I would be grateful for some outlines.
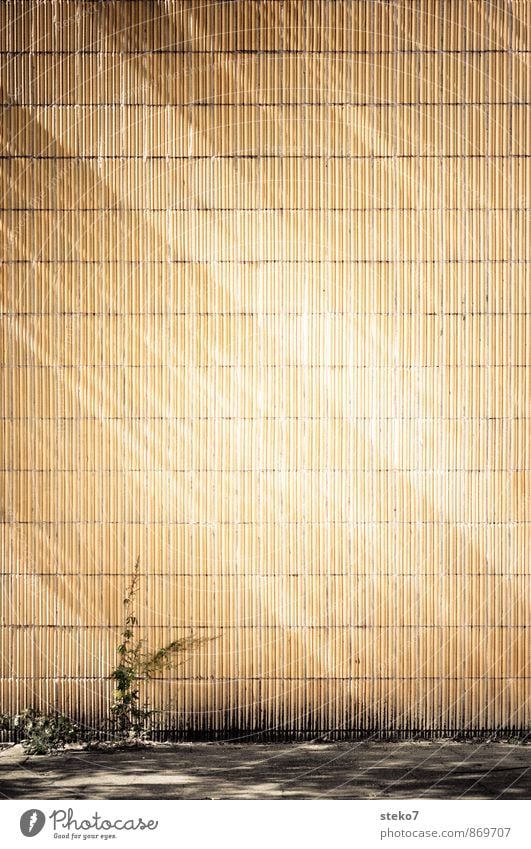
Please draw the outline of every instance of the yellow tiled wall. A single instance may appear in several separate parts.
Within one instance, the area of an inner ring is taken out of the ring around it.
[[[161,728],[217,734],[264,732],[271,735],[517,729],[529,726],[529,453],[531,318],[529,197],[530,2],[315,0],[168,0],[164,2],[6,1],[1,6],[1,355],[2,711],[56,706],[97,727],[107,714],[127,584],[137,557],[140,563],[139,622],[151,648],[190,633],[215,638],[146,689]]]

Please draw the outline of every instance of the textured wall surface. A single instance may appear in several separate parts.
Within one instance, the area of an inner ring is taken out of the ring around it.
[[[189,633],[214,637],[174,672],[152,682],[146,697],[161,710],[160,727],[232,734],[239,731],[289,735],[394,730],[448,731],[529,728],[529,453],[531,318],[529,188],[530,2],[277,0],[130,2],[7,2],[0,4],[2,116],[1,133],[1,261],[2,711],[55,706],[98,726],[107,709],[129,575],[140,557],[139,621],[151,648]]]

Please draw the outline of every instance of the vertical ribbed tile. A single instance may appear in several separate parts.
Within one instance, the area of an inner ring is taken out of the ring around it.
[[[108,706],[125,589],[137,556],[142,567],[138,615],[152,648],[189,633],[212,638],[177,671],[150,682],[145,691],[165,730],[207,734],[261,733],[288,737],[417,731],[431,733],[525,729],[529,723],[529,381],[528,192],[529,3],[269,0],[70,3],[8,0],[1,7],[2,95],[0,313],[2,545],[2,712],[57,705],[98,727]]]

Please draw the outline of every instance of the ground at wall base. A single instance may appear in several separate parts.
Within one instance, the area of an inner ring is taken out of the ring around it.
[[[60,754],[41,757],[27,757],[18,745],[0,750],[0,798],[13,799],[379,799],[409,798],[440,799],[531,799],[531,746],[516,743],[439,741],[435,742],[377,742],[359,741],[349,743],[237,744],[209,743],[154,744],[130,749],[90,751],[71,748]]]

